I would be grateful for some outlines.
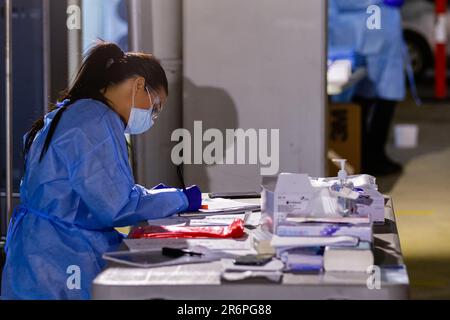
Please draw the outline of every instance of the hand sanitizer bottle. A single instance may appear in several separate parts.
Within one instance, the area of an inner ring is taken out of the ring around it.
[[[348,175],[345,169],[347,159],[333,159],[333,162],[340,162],[340,169],[338,173],[338,182],[337,182],[331,186],[331,190],[339,194],[344,191],[353,191],[354,187],[353,183],[347,181]],[[352,200],[342,196],[338,195],[338,199],[339,213],[344,216],[346,216],[350,214],[352,210],[354,204]],[[348,189],[350,190],[343,190]]]
[[[336,191],[340,191],[342,188],[346,187],[353,190],[354,187],[352,182],[347,182],[348,175],[346,170],[345,169],[347,159],[334,159],[331,161],[340,163],[340,169],[338,172],[338,180],[340,180],[331,187]]]

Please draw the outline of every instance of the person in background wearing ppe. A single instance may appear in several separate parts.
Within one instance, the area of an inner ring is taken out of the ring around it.
[[[398,173],[402,171],[401,165],[394,162],[386,155],[385,149],[391,124],[397,103],[405,98],[405,46],[403,36],[400,8],[405,0],[329,0],[329,45],[338,47],[343,46],[354,49],[357,53],[365,58],[368,76],[356,86],[354,101],[362,105],[362,172],[376,175],[381,175]],[[376,5],[380,10],[380,28],[368,28],[367,22],[372,12],[366,10],[372,5]]]
[[[15,209],[8,233],[6,248],[7,257],[2,280],[2,299],[89,299],[92,281],[104,266],[103,253],[116,250],[123,237],[114,228],[133,225],[141,221],[166,217],[180,212],[198,210],[201,204],[201,191],[195,186],[182,190],[161,185],[156,188],[149,190],[135,183],[129,163],[125,133],[140,134],[150,129],[168,96],[168,84],[165,72],[159,63],[152,55],[141,53],[125,53],[114,43],[99,42],[86,56],[73,84],[65,93],[56,108],[36,123],[25,137],[25,172],[20,187],[21,205]]]

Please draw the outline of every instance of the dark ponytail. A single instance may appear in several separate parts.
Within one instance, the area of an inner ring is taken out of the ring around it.
[[[102,93],[103,90],[112,85],[119,83],[135,76],[140,76],[144,77],[146,81],[146,85],[155,90],[163,89],[168,96],[168,83],[166,75],[158,60],[152,54],[136,53],[124,53],[116,44],[100,41],[88,51],[72,85],[62,93],[59,101],[66,101],[59,108],[52,121],[40,157],[41,162],[48,149],[57,126],[63,114],[70,105],[81,99],[94,99],[102,102],[111,108],[111,106]],[[26,138],[23,153],[25,162],[28,153],[37,134],[44,127],[44,117],[34,123]],[[54,111],[57,107],[52,104],[50,111]]]

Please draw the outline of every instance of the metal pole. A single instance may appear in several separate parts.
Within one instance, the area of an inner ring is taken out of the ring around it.
[[[43,82],[44,100],[43,109],[42,111],[44,115],[48,112],[48,109],[51,92],[50,84],[51,86],[50,76],[51,72],[50,63],[50,50],[51,52],[50,45],[50,5],[49,0],[43,0],[43,26],[42,30],[43,40]]]
[[[140,39],[141,32],[140,31],[139,25],[141,22],[141,13],[142,5],[140,0],[128,0],[128,26],[129,30],[128,34],[129,40],[128,39],[129,47],[129,51],[139,51],[141,46]]]
[[[140,50],[141,46],[141,32],[140,25],[141,21],[142,1],[140,0],[128,0],[128,48],[130,52],[135,52]],[[126,135],[126,138],[129,144],[129,160],[132,171],[136,177],[137,169],[136,157],[134,151],[136,144],[136,139],[131,137],[130,135]]]
[[[12,0],[5,0],[5,20],[6,24],[5,29],[6,32],[5,37],[5,64],[6,62],[5,71],[6,97],[5,105],[6,107],[6,213],[5,217],[6,217],[5,225],[8,226],[12,213],[13,185],[13,168],[12,164],[13,160],[13,111],[12,98],[13,100],[12,91]]]
[[[71,85],[81,65],[82,59],[82,18],[82,0],[67,0],[68,11],[67,12],[68,14],[75,15],[75,19],[77,19],[80,25],[73,29],[68,30],[68,38],[67,42],[68,48],[68,86]]]

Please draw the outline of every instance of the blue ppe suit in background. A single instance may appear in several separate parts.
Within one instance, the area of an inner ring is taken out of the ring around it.
[[[103,253],[117,249],[123,237],[113,228],[133,225],[145,220],[166,217],[185,210],[188,206],[188,200],[181,190],[171,188],[160,190],[149,190],[135,183],[128,160],[127,146],[124,134],[125,125],[118,115],[104,104],[96,100],[84,99],[76,102],[65,111],[57,127],[48,151],[40,163],[39,158],[51,122],[57,111],[53,111],[46,116],[44,128],[38,133],[26,159],[26,170],[20,186],[21,205],[15,210],[8,234],[7,244],[7,258],[2,280],[2,299],[89,299],[92,281],[105,265],[101,257]]]
[[[365,98],[376,98],[399,101],[403,100],[405,96],[405,76],[404,69],[406,52],[404,43],[400,10],[396,7],[384,4],[383,0],[329,0],[329,47],[345,47],[353,49],[359,54],[365,57],[368,76],[356,86],[355,94]],[[381,24],[381,29],[369,29],[366,22],[372,14],[366,10],[372,5],[376,5],[380,8]]]

